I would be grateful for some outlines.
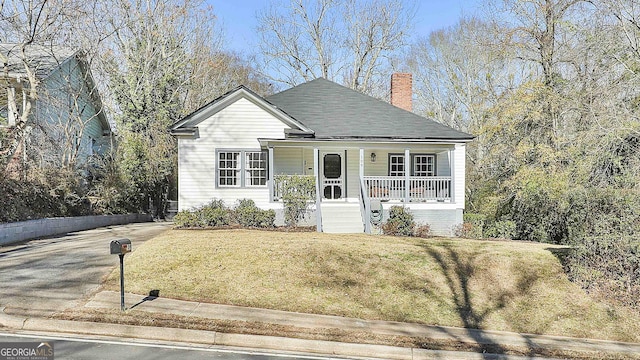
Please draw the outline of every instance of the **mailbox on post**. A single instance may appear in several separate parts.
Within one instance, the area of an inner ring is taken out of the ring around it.
[[[120,239],[112,240],[110,244],[110,253],[113,255],[119,255],[120,263],[121,303],[121,310],[123,311],[125,310],[124,297],[124,255],[132,251],[132,245],[130,240],[125,238]]]
[[[123,255],[132,251],[131,241],[128,239],[124,238],[122,239],[112,240],[110,244],[110,253],[112,254],[119,255]]]

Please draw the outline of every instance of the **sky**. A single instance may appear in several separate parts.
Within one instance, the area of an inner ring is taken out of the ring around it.
[[[252,44],[257,44],[256,25],[256,13],[268,6],[269,0],[208,0],[207,2],[212,5],[216,15],[225,32],[227,43],[226,48],[241,53],[248,54],[253,52]],[[480,0],[416,0],[418,9],[415,18],[416,25],[414,37],[428,36],[431,31],[454,25],[462,15],[471,15],[477,12]]]

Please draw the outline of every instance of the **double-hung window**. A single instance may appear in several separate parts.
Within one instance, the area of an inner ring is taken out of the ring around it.
[[[245,151],[245,186],[262,186],[266,185],[267,173],[267,153],[263,151]]]
[[[220,151],[218,154],[218,186],[233,186],[235,187],[240,186],[240,151]]]
[[[433,155],[415,154],[417,155],[413,155],[412,168],[413,169],[412,174],[414,176],[420,177],[435,176],[435,156]]]
[[[217,173],[217,186],[222,187],[244,187],[265,186],[267,177],[267,153],[262,151],[244,150],[219,150],[217,153],[217,162],[218,166]]]
[[[411,154],[411,164],[410,168],[411,172],[410,175],[419,177],[436,176],[436,166],[435,155],[429,154]],[[389,154],[389,176],[405,176],[405,171],[404,154]]]
[[[404,155],[400,154],[389,154],[389,176],[404,176],[405,172],[404,171]]]

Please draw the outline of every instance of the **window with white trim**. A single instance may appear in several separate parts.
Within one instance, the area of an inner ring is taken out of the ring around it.
[[[246,182],[245,186],[262,186],[266,185],[267,175],[267,153],[262,151],[258,151],[254,152],[245,152],[245,160]]]
[[[436,175],[436,166],[435,155],[429,154],[411,154],[411,176],[423,177]],[[389,154],[389,176],[405,176],[404,154]]]
[[[218,186],[240,186],[240,181],[239,177],[240,173],[240,152],[236,151],[219,151],[218,154]]]
[[[405,172],[404,171],[404,155],[400,154],[389,154],[389,176],[404,176]]]
[[[413,160],[412,164],[413,170],[413,176],[422,177],[431,176],[435,176],[436,173],[435,168],[435,156],[433,155],[415,154],[417,155],[413,155]]]
[[[219,150],[217,153],[217,161],[218,165],[217,174],[217,185],[221,187],[246,187],[265,186],[267,178],[267,153],[263,151],[237,150]]]

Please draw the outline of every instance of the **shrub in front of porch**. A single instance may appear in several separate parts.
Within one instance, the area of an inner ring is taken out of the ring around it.
[[[284,218],[286,225],[292,227],[297,226],[300,220],[302,220],[307,213],[311,202],[316,198],[315,187],[315,179],[307,176],[295,175],[280,175],[276,177],[276,182],[281,193],[281,197],[284,207]]]
[[[391,206],[389,212],[389,219],[382,226],[383,233],[386,235],[403,236],[413,236],[416,225],[414,220],[414,216],[409,210],[402,206]]]
[[[228,208],[222,200],[215,199],[207,204],[193,210],[184,210],[179,212],[173,219],[176,228],[207,228],[224,227],[232,225],[251,228],[263,228],[274,227],[275,217],[275,212],[272,210],[263,210],[257,207],[252,199],[245,199],[239,200],[234,208]]]
[[[269,210],[263,210],[257,207],[252,199],[242,199],[237,201],[236,205],[233,210],[233,218],[238,224],[244,227],[256,227],[260,228],[275,227],[275,211],[271,209]]]

